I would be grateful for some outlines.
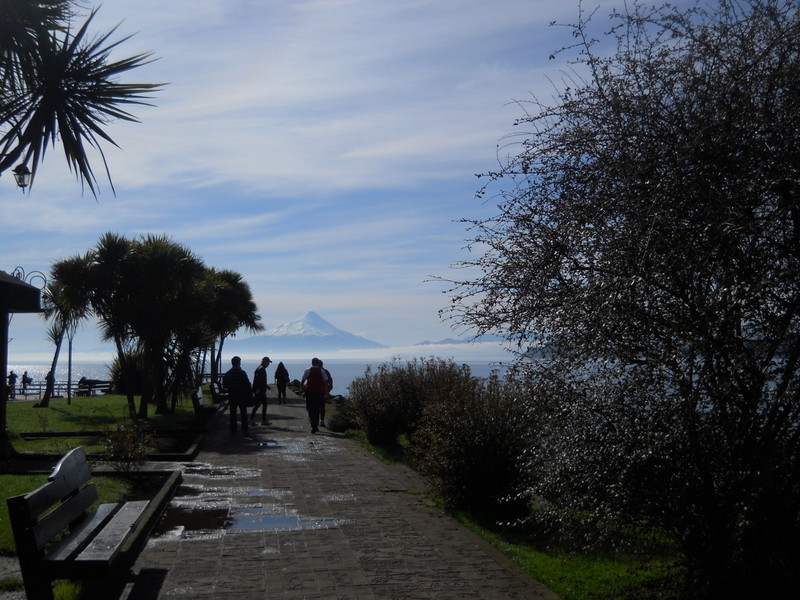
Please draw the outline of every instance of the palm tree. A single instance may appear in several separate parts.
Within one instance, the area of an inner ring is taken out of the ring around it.
[[[39,405],[46,408],[53,393],[54,377],[63,340],[65,335],[72,337],[78,324],[90,314],[89,300],[91,291],[88,275],[90,254],[60,260],[52,265],[50,280],[43,293],[44,317],[51,320],[51,326],[48,335],[56,346],[50,372],[53,376],[48,378],[45,391]]]
[[[113,185],[101,145],[102,141],[116,145],[103,128],[114,120],[138,121],[133,115],[120,107],[130,104],[146,105],[151,93],[161,88],[162,84],[120,83],[115,80],[121,74],[151,62],[151,53],[143,53],[115,61],[110,60],[110,53],[128,38],[114,42],[110,39],[115,30],[92,38],[89,34],[89,27],[96,13],[96,8],[76,30],[72,26],[74,0],[0,0],[0,135],[0,174],[19,160],[29,165],[34,177],[48,145],[60,140],[69,166],[93,194],[97,196],[97,182],[87,156],[86,145],[99,151],[113,192]]]
[[[195,411],[200,412],[199,396],[195,392],[202,382],[202,366],[206,348],[212,345],[215,337],[215,331],[209,324],[213,295],[215,291],[208,276],[210,269],[206,269],[206,276],[195,288],[194,294],[186,306],[185,311],[189,319],[175,324],[170,345],[166,353],[169,371],[167,390],[171,400],[171,412],[174,412],[179,398],[188,394],[191,395]]]
[[[117,357],[125,384],[129,413],[132,419],[136,419],[137,415],[128,359],[130,349],[134,340],[130,325],[129,315],[134,298],[135,285],[131,288],[132,275],[130,261],[133,250],[133,242],[120,235],[106,232],[101,238],[92,253],[91,272],[93,293],[91,299],[92,307],[101,327],[104,340],[113,341],[117,352]]]
[[[186,248],[163,236],[148,235],[134,244],[134,249],[131,256],[131,283],[135,282],[136,301],[132,303],[130,321],[132,331],[138,338],[143,352],[145,371],[145,385],[139,410],[140,418],[147,418],[147,404],[152,400],[156,405],[156,412],[160,414],[169,412],[165,387],[167,375],[166,354],[176,331],[188,330],[195,318],[198,286],[202,283],[206,270],[205,264]]]
[[[254,333],[264,330],[249,286],[244,280],[241,274],[230,270],[215,271],[211,269],[210,274],[215,292],[209,305],[210,311],[207,318],[209,323],[219,340],[219,346],[215,349],[214,345],[211,346],[211,370],[212,380],[216,380],[220,368],[221,354],[225,339],[242,328]]]

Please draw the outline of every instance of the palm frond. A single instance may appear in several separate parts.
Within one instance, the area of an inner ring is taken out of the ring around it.
[[[0,172],[21,158],[29,165],[34,175],[38,165],[44,158],[48,146],[60,141],[70,170],[97,196],[97,181],[87,155],[87,146],[99,151],[112,191],[113,184],[102,147],[103,142],[118,146],[104,128],[114,120],[139,121],[134,115],[122,107],[133,104],[147,105],[152,93],[160,89],[162,84],[136,83],[119,83],[116,79],[119,75],[152,62],[152,53],[142,53],[115,61],[111,61],[111,52],[130,37],[114,42],[110,40],[117,28],[92,39],[88,37],[89,27],[96,13],[95,9],[76,32],[38,29],[36,48],[24,73],[23,84],[16,89],[5,89],[0,108],[0,121],[9,127],[0,140],[0,151],[6,155],[0,162]]]

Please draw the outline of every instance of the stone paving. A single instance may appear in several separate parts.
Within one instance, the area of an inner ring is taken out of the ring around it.
[[[312,436],[302,399],[290,396],[288,404],[278,405],[270,398],[268,417],[273,425],[250,427],[250,437],[230,436],[227,411],[218,414],[195,462],[183,464],[184,480],[163,519],[134,566],[134,581],[122,596],[128,600],[163,598],[323,600],[416,600],[485,599],[555,600],[554,594],[427,500],[421,480],[407,467],[384,464],[355,443],[324,428]]]

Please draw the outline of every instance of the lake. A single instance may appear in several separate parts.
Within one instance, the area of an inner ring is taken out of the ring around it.
[[[368,365],[375,368],[387,361],[365,361],[361,362],[344,359],[330,359],[325,361],[325,367],[330,371],[334,381],[333,395],[347,395],[347,389],[355,377],[363,375]],[[72,366],[72,381],[77,382],[80,378],[110,380],[108,364],[100,362],[74,362]],[[24,370],[36,382],[43,382],[47,373],[50,369],[50,363],[29,362],[31,363],[13,363],[8,366],[9,371],[13,370],[18,376],[17,388],[21,389],[21,380]],[[465,361],[469,366],[473,375],[479,377],[488,377],[492,371],[499,368],[497,362]],[[283,361],[289,373],[291,379],[300,379],[304,371],[310,364],[309,360],[297,359],[288,359]],[[67,361],[60,361],[55,375],[58,382],[66,382],[68,375]],[[252,379],[252,373],[260,362],[243,360],[242,366]],[[274,383],[274,371],[277,366],[277,360],[269,366],[268,375],[270,384]],[[222,367],[227,370],[229,362]]]

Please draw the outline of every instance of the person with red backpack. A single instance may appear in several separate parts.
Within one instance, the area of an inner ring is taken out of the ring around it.
[[[306,407],[308,414],[312,433],[317,433],[319,424],[320,408],[325,399],[327,391],[327,375],[319,358],[313,358],[310,367],[306,369],[301,379],[301,386],[305,392],[306,402]]]

